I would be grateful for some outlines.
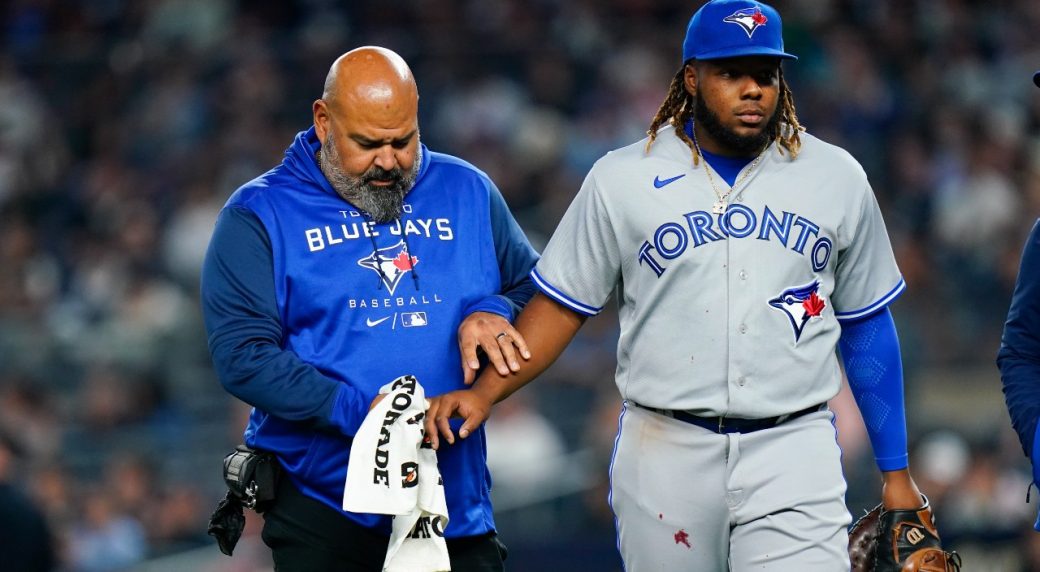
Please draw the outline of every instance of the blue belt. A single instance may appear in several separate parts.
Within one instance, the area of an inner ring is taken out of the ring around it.
[[[698,426],[719,434],[738,433],[749,433],[777,426],[787,421],[812,413],[826,409],[826,403],[817,404],[790,414],[758,419],[753,419],[729,417],[705,417],[694,415],[684,410],[663,409],[645,406],[635,402],[630,403],[647,410],[687,423]]]

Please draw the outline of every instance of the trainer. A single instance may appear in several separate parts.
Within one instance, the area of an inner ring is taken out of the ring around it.
[[[275,453],[282,470],[276,501],[264,515],[263,541],[271,548],[277,571],[381,570],[390,532],[389,517],[341,510],[351,442],[382,386],[400,375],[416,375],[430,397],[459,388],[477,372],[479,349],[502,374],[517,370],[528,349],[510,322],[535,291],[527,275],[538,259],[492,181],[482,171],[457,158],[431,151],[420,143],[417,85],[408,66],[398,54],[379,47],[361,47],[339,57],[330,68],[322,97],[313,103],[313,127],[298,134],[279,165],[238,189],[221,211],[203,266],[201,297],[210,350],[220,382],[229,393],[253,406],[245,434],[246,445]],[[478,437],[437,451],[450,519],[445,532],[453,571],[501,571],[504,549],[495,534],[483,431]]]

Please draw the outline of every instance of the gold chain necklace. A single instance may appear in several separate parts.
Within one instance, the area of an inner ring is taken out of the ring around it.
[[[740,178],[724,193],[720,193],[711,174],[711,169],[707,162],[696,138],[695,130],[691,129],[692,137],[696,151],[704,164],[704,169],[710,184],[717,198],[712,207],[712,212],[717,215],[724,214],[728,206],[727,199],[731,193],[745,181],[756,168],[768,149],[768,145],[754,160],[749,167],[746,168]]]

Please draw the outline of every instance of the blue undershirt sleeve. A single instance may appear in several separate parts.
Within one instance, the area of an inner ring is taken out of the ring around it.
[[[486,297],[467,307],[464,312],[466,316],[477,311],[489,312],[501,315],[512,322],[537,290],[529,274],[538,259],[538,255],[513,217],[501,193],[493,184],[489,184],[490,220],[491,228],[500,274],[501,294]]]
[[[348,385],[328,378],[287,350],[282,348],[284,334],[277,307],[271,245],[265,228],[254,214],[243,208],[229,207],[221,211],[203,263],[201,282],[201,302],[211,355],[218,378],[228,392],[248,404],[273,416],[350,436],[355,434],[368,410],[368,405],[359,392]]]
[[[908,464],[907,441],[902,364],[897,333],[890,310],[886,307],[860,320],[842,322],[842,332],[838,343],[850,388],[863,418],[879,469],[883,471],[892,471],[906,468]]]

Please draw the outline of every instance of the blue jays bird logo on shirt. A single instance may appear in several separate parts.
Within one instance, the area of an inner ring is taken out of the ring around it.
[[[746,33],[750,39],[757,28],[767,25],[768,19],[758,7],[741,9],[735,12],[723,20],[724,22],[739,25]]]
[[[818,295],[819,281],[815,281],[805,286],[789,288],[780,293],[776,298],[769,300],[769,305],[785,313],[794,329],[795,341],[799,340],[806,324],[813,318],[819,318],[821,313],[826,306],[825,300]]]
[[[419,261],[418,257],[409,255],[406,243],[402,240],[395,245],[376,250],[366,257],[357,261],[358,265],[376,272],[379,276],[382,282],[387,288],[390,294],[393,294],[404,273],[412,270]]]

